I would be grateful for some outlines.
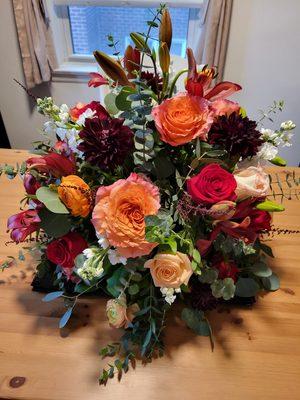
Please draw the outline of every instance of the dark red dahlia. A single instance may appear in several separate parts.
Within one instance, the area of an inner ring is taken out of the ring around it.
[[[106,119],[93,118],[85,120],[85,126],[79,134],[82,141],[78,146],[78,149],[84,153],[84,157],[90,164],[99,166],[103,170],[113,170],[118,166],[123,164],[125,159],[133,147],[133,131],[128,127],[123,125],[124,119],[120,118]]]
[[[218,145],[226,150],[230,158],[239,156],[243,159],[255,156],[257,153],[259,148],[263,142],[260,132],[256,129],[257,127],[256,122],[251,120],[247,117],[243,117],[237,113],[233,113],[228,116],[224,115],[217,118],[213,124],[208,135],[208,143],[214,145]]]
[[[211,310],[216,308],[219,302],[219,300],[213,296],[211,289],[209,284],[206,284],[202,283],[198,280],[194,280],[191,286],[191,290],[190,297],[192,307],[199,310],[204,311]]]
[[[155,94],[158,94],[162,89],[162,78],[158,76],[156,76],[152,73],[148,71],[142,71],[141,75],[141,79],[145,80],[147,83],[147,84]]]

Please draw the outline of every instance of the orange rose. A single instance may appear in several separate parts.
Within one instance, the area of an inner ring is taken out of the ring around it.
[[[193,272],[192,266],[190,261],[187,255],[180,252],[176,252],[175,254],[163,253],[158,253],[154,258],[147,261],[144,265],[145,268],[149,268],[154,282],[155,286],[159,287],[170,288],[179,288],[183,284],[187,285],[190,278]]]
[[[198,137],[202,140],[206,140],[208,132],[213,121],[213,114],[209,107],[209,102],[202,98],[183,93],[179,93],[179,94],[170,99],[165,100],[159,105],[153,108],[152,113],[156,127],[160,134],[160,139],[165,142],[173,146],[183,145]]]
[[[118,328],[122,327],[127,328],[135,317],[135,313],[139,311],[139,307],[137,303],[130,305],[132,306],[127,307],[126,302],[122,299],[112,299],[107,302],[106,311],[108,320],[111,327]]]
[[[148,181],[133,172],[127,179],[121,179],[109,186],[103,186],[98,189],[96,199],[96,204],[93,213],[92,222],[98,234],[106,238],[111,246],[115,247],[120,255],[127,258],[132,257],[137,257],[149,254],[157,244],[155,243],[150,243],[145,240],[145,224],[144,217],[148,215],[156,215],[160,207],[159,194],[158,188]]]
[[[90,188],[79,176],[73,175],[68,175],[70,176],[63,177],[61,183],[58,187],[58,194],[63,203],[71,210],[71,215],[76,216],[87,217],[90,211],[91,202],[90,195]]]

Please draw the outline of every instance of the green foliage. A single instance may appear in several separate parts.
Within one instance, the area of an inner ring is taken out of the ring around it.
[[[18,174],[23,175],[25,172],[26,168],[26,164],[24,163],[20,164],[22,165],[17,164],[16,166],[8,165],[9,164],[0,165],[0,176],[3,174],[5,174],[8,179],[14,179]]]
[[[226,278],[224,279],[219,279],[215,281],[211,284],[211,288],[213,296],[217,298],[223,298],[224,300],[228,300],[234,297],[235,292],[236,288],[234,282],[232,278]]]
[[[235,294],[236,295],[240,297],[251,297],[256,295],[260,288],[259,284],[253,278],[247,277],[239,277],[236,283],[236,287]]]
[[[285,207],[280,204],[274,202],[269,200],[266,200],[262,202],[257,204],[256,204],[255,208],[259,210],[261,210],[271,212],[280,212],[285,210]]]
[[[71,223],[68,217],[68,215],[64,214],[57,214],[48,210],[47,208],[42,208],[38,214],[41,221],[40,226],[45,232],[49,236],[54,238],[58,238],[66,234],[70,231],[71,227]]]
[[[118,110],[123,111],[129,110],[131,109],[132,101],[128,100],[128,96],[132,94],[136,93],[136,90],[133,88],[129,86],[123,86],[119,94],[116,96],[115,101],[115,106],[116,106]]]
[[[273,271],[272,275],[271,275],[267,277],[263,277],[262,280],[261,279],[264,288],[269,291],[274,291],[278,290],[280,286],[280,282],[278,277]]]
[[[106,108],[109,113],[109,114],[116,115],[119,111],[118,107],[116,105],[116,99],[117,95],[112,92],[111,92],[107,94],[104,99],[104,103]]]
[[[50,211],[54,213],[61,214],[69,214],[68,210],[65,206],[60,200],[57,192],[54,191],[47,187],[40,187],[36,192],[37,199],[43,203],[47,208]]]
[[[189,308],[184,308],[182,311],[181,317],[182,319],[190,329],[194,331],[197,335],[204,336],[209,336],[211,341],[212,351],[214,347],[213,338],[211,327],[207,319],[202,311]]]
[[[206,268],[201,270],[201,274],[198,279],[203,283],[211,284],[216,281],[216,280],[218,276],[218,271],[212,268]]]

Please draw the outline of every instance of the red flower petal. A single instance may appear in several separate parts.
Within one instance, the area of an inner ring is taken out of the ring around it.
[[[241,90],[242,88],[240,85],[230,82],[225,81],[225,82],[218,83],[218,84],[206,93],[204,97],[209,100],[212,101],[219,99],[223,99],[229,96],[237,91]]]

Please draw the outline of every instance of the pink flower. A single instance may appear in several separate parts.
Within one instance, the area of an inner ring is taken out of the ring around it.
[[[41,185],[40,184],[35,177],[30,174],[31,173],[26,172],[23,179],[23,184],[27,194],[31,195],[35,195],[35,194],[37,190]]]
[[[132,173],[127,179],[121,179],[109,186],[102,186],[98,189],[96,199],[96,204],[94,209],[92,222],[98,234],[104,236],[108,241],[110,245],[115,247],[120,255],[127,258],[132,257],[137,257],[149,254],[157,244],[147,242],[145,238],[145,216],[157,214],[160,207],[160,200],[158,188],[149,181],[135,173]]]
[[[108,80],[100,74],[98,73],[91,73],[89,74],[91,78],[88,83],[88,87],[98,87],[104,85],[108,85]]]
[[[17,243],[22,242],[26,239],[27,236],[39,229],[40,218],[39,218],[37,210],[33,209],[34,210],[29,210],[23,211],[8,218],[7,225],[7,230],[11,230],[10,235],[11,239]]]
[[[75,162],[60,154],[54,152],[40,157],[32,157],[27,160],[26,163],[28,169],[34,169],[41,173],[49,174],[56,178],[64,176],[71,175],[75,174]]]

